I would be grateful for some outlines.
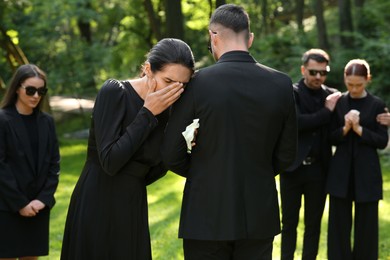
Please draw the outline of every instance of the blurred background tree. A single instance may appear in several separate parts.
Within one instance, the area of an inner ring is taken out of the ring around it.
[[[251,28],[255,35],[255,41],[250,51],[259,62],[285,72],[295,81],[300,79],[301,54],[307,49],[317,47],[327,50],[331,56],[331,71],[326,84],[344,91],[342,75],[344,66],[350,58],[364,58],[370,63],[373,76],[370,91],[390,102],[390,78],[386,76],[390,68],[390,13],[384,11],[390,9],[390,2],[386,0],[323,0],[248,0],[244,1],[202,0],[55,0],[48,1],[34,0],[0,0],[0,96],[16,67],[27,62],[35,63],[46,71],[49,77],[50,94],[78,97],[94,97],[101,84],[110,77],[123,79],[137,76],[146,53],[160,38],[173,37],[185,40],[192,48],[199,68],[213,63],[212,57],[208,53],[206,48],[208,39],[207,27],[210,14],[218,6],[225,3],[237,3],[245,7],[251,18]]]

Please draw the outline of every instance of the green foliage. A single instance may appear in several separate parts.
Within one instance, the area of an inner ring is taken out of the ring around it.
[[[300,72],[301,58],[302,54],[305,50],[299,43],[304,38],[299,36],[292,26],[288,26],[281,30],[279,30],[277,34],[272,34],[262,37],[255,38],[251,51],[253,56],[261,63],[277,69],[286,73],[295,81],[299,80],[301,76]]]
[[[86,157],[86,140],[77,140],[77,141],[61,139],[61,146],[60,150],[61,158],[61,168],[60,181],[55,195],[56,199],[56,204],[51,212],[50,235],[50,255],[46,257],[42,257],[39,259],[60,259],[60,255],[62,243],[64,227],[66,217],[70,198],[79,176]]]

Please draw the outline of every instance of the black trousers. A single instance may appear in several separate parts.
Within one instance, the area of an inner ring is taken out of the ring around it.
[[[350,260],[355,259],[374,260],[378,260],[378,227],[379,223],[378,218],[378,201],[362,203],[355,203],[350,199],[346,199],[330,196],[330,203],[328,227],[328,260]],[[351,235],[352,225],[354,225],[354,231],[353,248],[351,248]],[[355,208],[354,213],[354,222],[353,219],[353,203]]]
[[[305,226],[304,233],[302,259],[307,260],[311,259],[315,260],[317,255],[321,228],[321,222],[326,199],[325,186],[325,181],[322,175],[323,170],[320,163],[315,163],[311,165],[303,165],[293,172],[287,172],[280,175],[280,187],[281,197],[282,219],[281,254],[281,259],[284,260],[294,259],[294,255],[296,247],[297,235],[297,228],[299,221],[299,216],[301,205],[302,195],[304,198],[304,224]]]
[[[192,240],[194,239],[183,239],[184,259],[187,260],[241,260],[245,259],[256,260],[272,260],[272,255],[273,243],[274,237],[269,239],[264,239],[260,240],[254,239],[248,239],[228,241]]]

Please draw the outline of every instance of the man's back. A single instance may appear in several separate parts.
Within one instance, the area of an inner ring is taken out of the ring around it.
[[[280,170],[285,168],[295,159],[296,139],[296,122],[291,80],[286,75],[259,64],[245,51],[232,51],[224,54],[216,64],[198,72],[179,101],[175,105],[167,130],[163,151],[163,158],[171,170],[188,178],[184,193],[180,229],[180,236],[185,238],[211,240],[233,240],[249,238],[256,239],[272,237],[280,232],[278,200],[274,177]],[[185,153],[186,148],[184,139],[180,134],[194,118],[199,118],[200,125],[196,138],[196,144],[190,155]]]

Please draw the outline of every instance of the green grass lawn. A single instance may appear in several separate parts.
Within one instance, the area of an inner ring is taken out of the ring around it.
[[[152,241],[153,258],[160,260],[183,259],[182,242],[177,237],[177,233],[180,211],[182,191],[184,184],[184,178],[169,172],[164,178],[153,184],[148,187],[149,213],[150,229]],[[59,259],[65,219],[67,211],[70,196],[80,173],[86,157],[86,140],[61,140],[61,170],[60,181],[56,195],[57,203],[53,210],[51,215],[50,246],[50,255],[40,259]],[[388,154],[382,157],[383,176],[384,182],[384,200],[380,201],[380,230],[379,247],[380,259],[385,260],[390,260],[390,158]],[[320,249],[318,259],[326,259],[326,253],[327,247],[326,243],[328,206],[327,205],[324,214],[320,244]],[[302,259],[300,254],[303,234],[302,220],[298,232],[298,242],[297,246],[296,259]],[[279,259],[280,251],[280,234],[275,238],[273,256],[274,259]]]

